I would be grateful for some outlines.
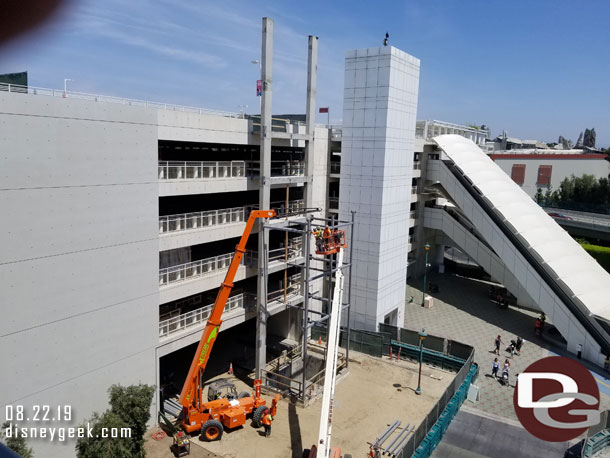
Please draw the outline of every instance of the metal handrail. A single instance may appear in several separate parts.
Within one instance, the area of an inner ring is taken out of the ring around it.
[[[164,287],[176,283],[204,276],[210,275],[218,271],[228,269],[232,260],[234,253],[229,253],[200,260],[160,269],[159,272],[159,286]],[[243,257],[241,264],[244,264]]]
[[[194,230],[209,228],[215,226],[242,223],[246,221],[248,216],[251,211],[258,208],[257,204],[247,206],[178,214],[161,216],[159,218],[159,234],[164,234],[174,232]],[[288,212],[285,211],[285,201],[271,202],[271,209],[276,210],[277,214],[292,213],[297,213],[305,208],[304,200],[303,199],[289,201]]]
[[[292,260],[304,256],[303,245],[303,236],[289,239],[288,248],[288,260]],[[283,247],[268,251],[268,262],[281,261],[285,260],[286,249]],[[258,265],[258,251],[248,251],[246,254],[246,264],[254,266]]]
[[[159,325],[159,337],[166,337],[172,334],[201,323],[208,319],[215,303],[213,303],[192,311],[164,320],[160,320]],[[223,313],[238,308],[244,308],[245,300],[246,296],[243,292],[228,299]]]
[[[235,118],[242,118],[244,114],[233,112],[169,104],[165,103],[148,101],[96,94],[92,94],[54,89],[18,85],[14,84],[0,83],[0,91],[5,91],[23,94],[50,96],[111,103],[152,108],[163,109],[173,111],[187,112],[212,115]]]
[[[339,197],[329,197],[329,209],[338,209],[339,207]]]
[[[271,171],[271,176],[300,176],[304,175],[305,169],[305,162],[300,160],[272,160],[270,169]],[[248,161],[249,171],[254,175],[260,175],[260,161]]]
[[[412,186],[411,189],[411,194],[417,194],[417,186]]]
[[[331,161],[330,164],[330,173],[333,174],[340,174],[341,164],[340,162],[336,161]]]
[[[246,161],[159,161],[158,166],[158,180],[208,179],[225,178],[246,178]]]
[[[214,210],[179,214],[162,216],[159,217],[159,233],[164,234],[170,232],[185,231],[206,228],[214,226],[240,223],[245,222],[248,214],[248,206],[238,207]]]

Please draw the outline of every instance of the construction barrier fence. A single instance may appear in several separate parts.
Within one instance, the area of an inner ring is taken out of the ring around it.
[[[438,401],[431,409],[426,417],[409,438],[400,452],[395,455],[396,458],[428,458],[441,440],[451,421],[467,396],[470,385],[478,374],[478,366],[473,362],[474,356],[474,350],[471,346],[446,338],[435,336],[427,335],[422,342],[422,362],[446,369],[456,370],[457,374]],[[395,355],[400,348],[402,357],[419,361],[420,356],[419,349],[420,337],[417,331],[384,324],[378,324],[383,337],[389,338],[388,347],[388,355],[390,346]]]
[[[349,348],[352,350],[380,358],[383,354],[387,354],[384,349],[389,348],[390,335],[383,332],[376,332],[354,329],[350,329]],[[315,325],[311,329],[311,339],[318,341],[320,339],[325,343],[327,339],[327,327]],[[341,328],[339,345],[346,349],[347,333],[346,328]]]
[[[580,456],[584,458],[590,458],[596,456],[603,450],[610,445],[610,411],[605,410],[600,413],[600,420],[599,424],[589,428],[583,441]]]

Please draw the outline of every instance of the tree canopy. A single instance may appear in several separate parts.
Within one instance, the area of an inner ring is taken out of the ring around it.
[[[586,174],[580,177],[572,176],[563,180],[557,190],[551,191],[549,188],[544,195],[539,187],[535,199],[540,204],[546,206],[610,214],[610,183],[609,178],[602,177],[598,179],[591,175]]]

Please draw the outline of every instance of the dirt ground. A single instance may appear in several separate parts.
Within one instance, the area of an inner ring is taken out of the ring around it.
[[[368,450],[367,442],[371,442],[396,420],[400,420],[405,425],[417,426],[422,420],[453,379],[456,374],[426,366],[422,370],[422,395],[416,395],[418,364],[405,361],[391,361],[387,358],[380,359],[351,351],[349,373],[337,382],[332,435],[332,445],[341,447],[343,453],[352,453],[355,457],[364,455]],[[297,407],[287,400],[281,400],[272,427],[271,438],[264,438],[263,429],[255,429],[249,420],[243,427],[225,432],[221,440],[214,442],[203,442],[193,435],[190,456],[198,458],[301,458],[303,449],[309,448],[317,441],[320,419],[321,399],[306,408]],[[159,429],[151,429],[147,435],[146,449],[148,458],[168,458],[173,456],[169,449],[171,437],[158,442],[151,438],[151,434]],[[252,390],[239,379],[234,378],[238,391]]]

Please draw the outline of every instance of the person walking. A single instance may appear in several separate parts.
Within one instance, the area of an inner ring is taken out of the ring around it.
[[[492,363],[492,375],[497,381],[497,376],[500,365],[497,356]]]
[[[273,419],[271,415],[269,409],[265,410],[265,411],[261,420],[262,425],[263,424],[265,431],[265,435],[267,438],[270,437],[271,431],[271,426]]]
[[[524,342],[524,340],[523,338],[519,336],[517,339],[515,348],[518,356],[519,355],[520,356],[521,349]]]
[[[509,379],[509,373],[510,363],[508,359],[507,360],[506,358],[503,366],[502,377],[502,383],[508,386],[510,386]]]
[[[494,342],[495,348],[494,353],[498,355],[500,355],[500,348],[502,343],[501,336],[502,335],[498,335]]]

